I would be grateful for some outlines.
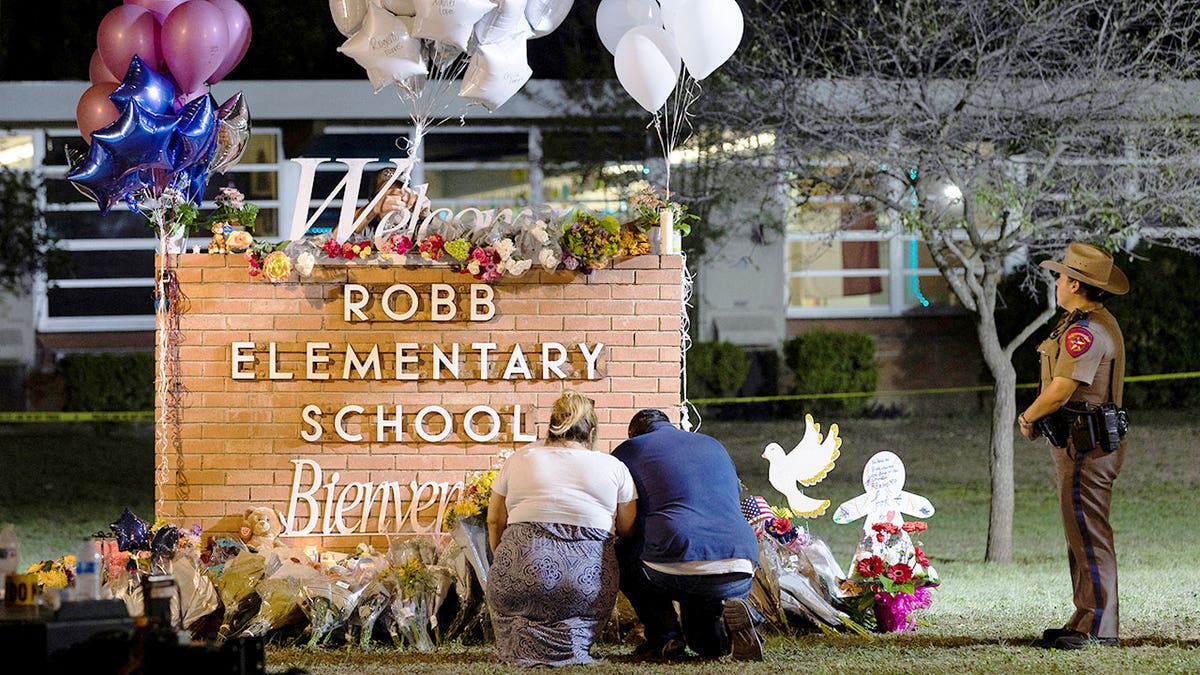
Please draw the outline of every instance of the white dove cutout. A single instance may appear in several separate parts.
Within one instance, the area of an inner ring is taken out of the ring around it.
[[[786,454],[781,446],[776,443],[768,443],[762,455],[769,463],[768,479],[772,486],[787,498],[789,507],[797,517],[814,518],[823,515],[830,504],[829,500],[819,500],[806,496],[797,485],[813,486],[825,478],[840,454],[841,439],[838,435],[838,424],[831,424],[827,437],[822,437],[819,425],[815,424],[811,414],[805,414],[805,432],[799,444]]]
[[[870,458],[864,468],[863,477],[864,493],[840,505],[833,516],[835,523],[845,524],[868,515],[863,524],[864,532],[871,533],[874,523],[887,522],[900,526],[904,523],[901,513],[924,518],[933,515],[935,509],[926,497],[904,491],[905,473],[903,462],[896,454],[884,450]]]

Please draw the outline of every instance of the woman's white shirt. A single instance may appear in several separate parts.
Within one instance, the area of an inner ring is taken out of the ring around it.
[[[515,451],[503,464],[493,485],[493,491],[504,496],[508,522],[539,522],[560,523],[614,531],[616,505],[637,499],[636,490],[630,473],[622,462],[605,453],[577,448],[531,444]]]

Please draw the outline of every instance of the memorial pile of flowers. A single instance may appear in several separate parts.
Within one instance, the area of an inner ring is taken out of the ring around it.
[[[940,583],[937,574],[918,542],[912,540],[911,535],[927,530],[926,522],[912,521],[897,525],[890,522],[879,522],[872,524],[871,546],[862,548],[852,564],[851,574],[840,586],[850,599],[846,604],[852,616],[882,632],[907,631],[916,629],[915,611],[928,608],[932,601],[932,590]]]

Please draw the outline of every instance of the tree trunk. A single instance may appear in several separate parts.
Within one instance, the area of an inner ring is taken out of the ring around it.
[[[977,332],[984,359],[994,380],[992,423],[990,446],[991,501],[985,558],[986,562],[1011,563],[1013,554],[1012,535],[1013,528],[1014,496],[1013,426],[1016,415],[1015,389],[1016,375],[1010,357],[1001,346],[992,311],[977,312]]]

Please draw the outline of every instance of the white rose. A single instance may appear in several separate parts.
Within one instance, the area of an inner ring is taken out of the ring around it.
[[[537,242],[544,245],[549,243],[549,236],[547,230],[547,224],[543,221],[538,220],[531,233]]]
[[[510,238],[504,238],[497,242],[494,247],[501,261],[508,261],[511,257],[516,247]]]
[[[556,268],[560,262],[560,257],[554,249],[547,247],[542,249],[539,255],[539,261],[543,268],[552,270]]]
[[[308,252],[303,252],[296,258],[296,268],[300,273],[301,275],[306,277],[310,275],[314,267],[316,260],[314,255]]]
[[[508,273],[515,276],[519,276],[523,274],[531,268],[532,261],[527,259],[525,260],[510,260],[506,262]]]

